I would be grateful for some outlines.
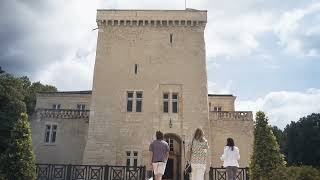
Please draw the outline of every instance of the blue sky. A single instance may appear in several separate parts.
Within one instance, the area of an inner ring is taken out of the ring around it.
[[[208,9],[208,23],[205,31],[207,59],[208,85],[210,93],[231,93],[237,96],[236,110],[264,110],[269,117],[271,124],[276,125],[282,128],[291,121],[296,121],[301,117],[313,112],[320,112],[320,2],[315,0],[271,0],[267,1],[261,0],[187,0],[187,7],[197,9]],[[17,75],[27,75],[34,81],[39,81],[57,86],[59,90],[76,90],[91,89],[97,31],[90,31],[96,27],[95,20],[96,9],[184,9],[184,0],[134,0],[89,0],[57,0],[53,1],[49,0],[38,1],[34,0],[5,0],[0,2],[0,65],[4,70]]]

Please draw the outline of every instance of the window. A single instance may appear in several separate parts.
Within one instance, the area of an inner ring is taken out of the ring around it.
[[[138,72],[138,64],[135,64],[134,69],[136,75]]]
[[[168,113],[169,111],[169,94],[168,93],[164,93],[163,96],[163,111],[164,113]]]
[[[143,96],[142,98],[142,92],[136,92],[136,112],[142,112],[142,100]]]
[[[56,141],[57,129],[57,125],[53,124],[48,124],[46,125],[45,136],[45,143],[52,144],[50,143],[55,143]]]
[[[85,110],[85,104],[77,104],[77,110]]]
[[[171,151],[173,152],[174,150],[174,145],[173,141],[174,143],[173,139],[169,138],[167,139],[166,140],[167,144],[168,143],[170,150]]]
[[[143,92],[141,91],[133,92],[135,91],[129,91],[131,92],[127,92],[127,112],[133,112],[133,108],[135,108],[135,112],[142,112],[142,104],[143,96]],[[135,107],[132,105],[135,104]]]
[[[132,109],[133,103],[133,92],[127,92],[127,112],[132,112],[132,111],[133,107]]]
[[[178,94],[172,94],[172,113],[177,113],[178,111]]]
[[[173,39],[173,34],[170,34],[170,42],[172,45]]]
[[[163,113],[169,113],[169,109],[171,109],[170,113],[178,113],[178,93],[163,93]],[[170,104],[171,106],[168,105]]]
[[[132,166],[137,167],[138,163],[138,152],[136,151],[126,151],[127,158],[126,161],[126,166]]]
[[[54,109],[60,109],[61,108],[61,104],[53,104],[52,107]]]
[[[217,107],[215,106],[213,110],[216,111],[222,111],[222,107],[221,106]]]
[[[222,111],[222,107],[218,107],[217,110],[218,111]]]

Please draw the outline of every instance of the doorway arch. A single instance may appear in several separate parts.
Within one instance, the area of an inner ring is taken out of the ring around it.
[[[170,149],[169,153],[169,157],[168,159],[166,168],[165,173],[163,177],[163,180],[179,180],[181,179],[182,159],[182,141],[183,143],[182,139],[176,134],[174,133],[168,133],[164,135],[164,139],[168,144]]]

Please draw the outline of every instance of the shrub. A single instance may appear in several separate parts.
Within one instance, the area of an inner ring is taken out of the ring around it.
[[[289,167],[283,167],[273,170],[271,174],[270,179],[275,180],[320,180],[320,171],[310,166],[301,166],[299,167],[293,166]]]

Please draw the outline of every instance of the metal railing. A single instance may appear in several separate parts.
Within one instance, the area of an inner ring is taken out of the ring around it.
[[[98,165],[86,165],[48,164],[36,164],[36,170],[37,180],[146,180],[146,166],[120,166]],[[227,174],[225,168],[218,168],[210,167],[209,178],[211,180],[227,180]],[[239,180],[249,180],[249,168],[238,168],[236,179]]]
[[[210,167],[209,178],[211,180],[227,180],[227,177],[226,168],[216,168]],[[236,177],[237,180],[249,180],[249,168],[247,167],[245,168],[238,168],[237,174]]]
[[[37,180],[145,180],[146,170],[146,166],[120,166],[98,165],[77,165],[55,164],[36,164],[36,170]]]

